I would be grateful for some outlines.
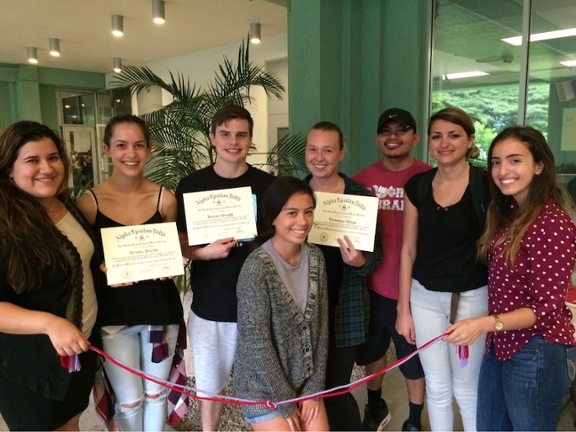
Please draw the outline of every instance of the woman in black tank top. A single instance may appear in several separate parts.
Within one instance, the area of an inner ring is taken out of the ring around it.
[[[103,347],[106,353],[136,368],[162,379],[168,379],[173,361],[180,325],[183,320],[183,311],[178,292],[172,279],[164,280],[146,280],[132,283],[101,287],[101,300],[99,310],[99,321],[102,326]],[[147,126],[140,118],[130,115],[112,117],[105,130],[104,141],[104,151],[112,161],[114,169],[110,178],[96,186],[78,200],[78,206],[95,229],[100,237],[99,247],[102,248],[100,229],[112,227],[170,222],[175,222],[177,215],[176,198],[172,192],[144,178],[143,172],[146,161],[151,151]],[[163,430],[167,417],[167,393],[161,386],[142,379],[109,362],[104,362],[103,367],[116,398],[115,418],[123,430]]]
[[[456,320],[486,315],[488,309],[487,286],[487,267],[476,259],[476,243],[482,232],[485,220],[484,212],[489,202],[486,171],[469,166],[468,160],[479,156],[479,149],[474,145],[475,127],[469,115],[459,108],[449,107],[436,112],[429,120],[428,139],[431,154],[439,164],[437,168],[414,176],[405,184],[403,242],[401,252],[396,328],[406,341],[419,347],[444,332]],[[475,431],[478,381],[480,368],[484,354],[484,343],[480,339],[460,351],[442,340],[418,354],[424,370],[426,385],[427,407],[431,431],[454,430],[453,398],[457,401],[464,431]]]

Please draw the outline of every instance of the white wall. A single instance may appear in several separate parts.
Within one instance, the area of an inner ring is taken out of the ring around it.
[[[213,79],[219,64],[223,63],[224,55],[235,65],[241,40],[238,43],[146,64],[152,71],[166,81],[170,80],[169,72],[176,73],[189,77],[191,84],[195,83],[198,87],[205,88]],[[278,105],[275,100],[270,102],[261,88],[253,88],[251,92],[253,99],[252,104],[246,107],[250,112],[254,120],[254,134],[253,141],[259,152],[266,152],[270,146],[276,143],[276,135],[269,132],[269,123],[275,132],[278,121],[277,117],[281,111],[286,118],[281,119],[281,123],[287,125],[288,101],[287,93]],[[274,72],[281,78],[283,86],[287,87],[287,34],[265,37],[259,45],[250,44],[250,58],[251,62],[265,66],[269,64],[274,66]],[[172,101],[171,95],[164,90],[158,91],[151,90],[150,92],[142,92],[135,100],[134,113],[141,114],[152,111]],[[250,163],[261,163],[266,158],[251,158]],[[107,74],[106,79],[107,86],[112,78],[113,74]],[[272,106],[271,117],[274,119],[269,122],[269,110]],[[282,63],[283,59],[284,68],[278,66]]]
[[[288,114],[288,63],[286,57],[285,59],[268,61],[266,65],[268,71],[278,77],[285,86],[287,91],[282,100],[274,99],[268,100],[268,134],[270,146],[274,145],[277,141],[277,134],[278,128],[285,128],[289,127]]]

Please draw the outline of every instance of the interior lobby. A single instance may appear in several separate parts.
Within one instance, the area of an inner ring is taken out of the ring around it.
[[[491,140],[501,129],[515,124],[535,126],[545,135],[554,154],[560,181],[567,186],[576,176],[576,0],[164,0],[165,20],[161,28],[152,23],[150,0],[3,0],[0,21],[0,130],[19,120],[37,120],[60,132],[70,150],[84,159],[88,154],[93,161],[87,175],[92,185],[109,178],[111,167],[101,145],[104,128],[109,118],[119,113],[149,114],[174,101],[169,91],[153,86],[122,100],[112,98],[108,90],[117,85],[124,66],[145,67],[168,83],[177,75],[201,89],[209,88],[224,58],[236,61],[240,44],[249,44],[250,61],[275,75],[286,89],[282,99],[272,97],[258,87],[251,88],[252,103],[246,106],[255,120],[253,143],[258,151],[248,162],[257,163],[285,134],[304,136],[313,124],[322,120],[338,123],[345,135],[346,155],[339,168],[351,176],[381,157],[374,140],[378,115],[389,107],[400,107],[413,113],[423,138],[413,151],[414,156],[430,163],[426,134],[427,120],[438,109],[455,104],[469,113],[474,120],[483,162]],[[394,416],[386,430],[399,430],[407,414],[406,391],[401,374],[395,369],[384,379],[383,394]],[[567,396],[558,430],[575,430],[576,408]],[[105,430],[90,407],[80,423],[84,430]],[[123,37],[111,36],[110,27],[113,16],[123,17]],[[354,391],[362,413],[366,402],[365,386]],[[260,39],[256,45],[248,41],[257,27]],[[72,176],[71,188],[86,177]],[[51,56],[48,50],[57,46],[61,56]],[[423,427],[430,429],[425,412]],[[0,430],[8,430],[0,418]],[[29,62],[35,53],[37,63]],[[456,430],[463,425],[456,419]]]

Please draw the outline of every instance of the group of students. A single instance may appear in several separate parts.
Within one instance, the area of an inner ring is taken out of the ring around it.
[[[478,155],[471,118],[459,108],[446,108],[431,116],[427,130],[430,152],[438,164],[434,169],[409,154],[420,138],[413,115],[396,107],[386,111],[378,119],[376,141],[383,158],[351,178],[337,170],[345,155],[343,132],[331,121],[314,124],[306,139],[306,165],[311,174],[302,180],[290,176],[277,178],[246,163],[252,140],[253,122],[248,110],[234,105],[221,108],[213,117],[210,138],[217,155],[216,162],[181,179],[175,194],[143,177],[144,166],[151,151],[149,132],[143,120],[131,115],[113,117],[105,129],[104,150],[115,166],[112,175],[73,204],[67,194],[69,163],[64,143],[51,129],[36,122],[22,121],[9,126],[0,136],[0,413],[11,430],[78,430],[79,417],[87,405],[99,361],[89,346],[101,346],[106,353],[151,375],[167,380],[186,327],[193,354],[198,395],[210,397],[199,402],[202,430],[217,430],[223,406],[211,396],[224,393],[232,372],[236,395],[247,400],[280,402],[303,396],[301,403],[243,405],[244,416],[254,430],[382,430],[392,417],[381,395],[382,375],[370,379],[363,422],[352,394],[319,398],[306,396],[348,383],[355,363],[366,366],[368,376],[385,367],[387,346],[393,339],[399,359],[440,334],[444,338],[399,367],[406,380],[410,410],[402,430],[420,430],[425,393],[432,430],[453,430],[452,399],[456,397],[465,430],[556,429],[562,399],[570,383],[566,351],[576,344],[565,297],[576,258],[576,232],[571,201],[555,179],[553,154],[541,133],[529,127],[507,127],[493,141],[488,152],[488,173],[467,163]],[[171,278],[107,286],[100,228],[176,221],[184,258],[192,259],[189,276],[194,295],[187,327],[176,286]],[[203,246],[188,246],[184,197],[185,193],[251,186],[259,235],[252,241],[224,238]],[[379,212],[373,252],[358,251],[348,236],[339,240],[340,248],[307,244],[316,204],[314,191],[379,197]],[[167,416],[167,392],[161,385],[135,376],[104,360],[103,373],[115,401],[114,419],[121,430],[162,430]],[[70,374],[60,364],[59,356],[79,355],[82,370]]]

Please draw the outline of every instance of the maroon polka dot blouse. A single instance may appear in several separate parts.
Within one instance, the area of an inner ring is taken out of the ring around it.
[[[576,227],[573,220],[550,198],[537,219],[524,235],[518,255],[513,266],[509,266],[502,255],[506,243],[495,246],[495,239],[491,244],[489,250],[489,274],[488,278],[489,310],[490,314],[501,314],[525,307],[531,308],[536,316],[536,322],[532,328],[487,334],[486,347],[488,351],[493,341],[497,360],[503,361],[509,359],[525,345],[534,335],[541,335],[550,342],[576,346],[571,312],[565,304],[570,278],[576,259]],[[506,234],[506,227],[496,237]]]

